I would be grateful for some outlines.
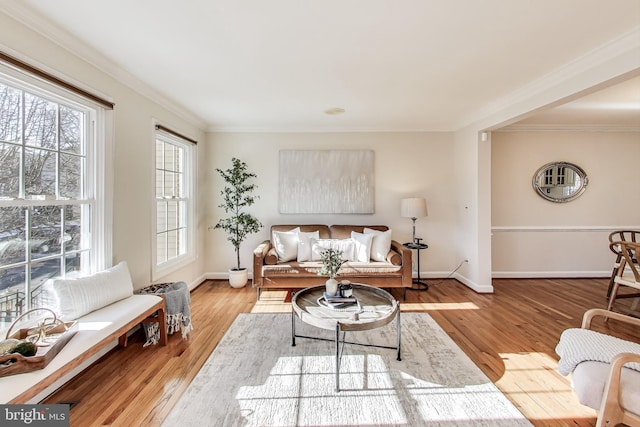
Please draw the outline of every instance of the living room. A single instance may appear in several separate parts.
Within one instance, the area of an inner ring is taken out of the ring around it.
[[[421,254],[422,277],[435,281],[448,276],[466,258],[453,277],[474,295],[492,294],[496,278],[607,278],[611,272],[612,258],[605,239],[612,228],[637,228],[638,193],[621,185],[618,173],[634,169],[633,159],[640,155],[637,119],[634,126],[558,126],[543,128],[536,123],[514,124],[541,111],[634,79],[640,73],[640,20],[637,1],[621,1],[612,6],[577,2],[565,6],[546,24],[557,34],[572,34],[566,44],[581,39],[587,41],[554,53],[558,57],[512,65],[523,72],[497,93],[479,98],[473,106],[466,105],[464,88],[475,82],[469,93],[484,85],[489,73],[482,70],[483,61],[500,63],[490,70],[502,70],[502,76],[514,76],[506,54],[467,64],[456,62],[455,72],[462,83],[441,108],[428,107],[433,115],[420,125],[409,119],[430,114],[409,114],[406,106],[397,107],[394,116],[379,114],[370,123],[357,116],[358,107],[340,104],[342,99],[316,98],[314,106],[297,106],[301,113],[314,108],[315,122],[274,120],[271,127],[256,119],[243,124],[229,121],[220,125],[195,106],[151,83],[153,67],[140,72],[119,65],[90,44],[97,42],[72,35],[81,29],[61,27],[66,6],[81,11],[71,20],[91,22],[95,14],[70,1],[57,11],[37,2],[4,2],[0,17],[1,51],[71,82],[114,103],[107,125],[113,144],[107,155],[112,163],[110,253],[105,262],[110,265],[126,259],[136,290],[154,282],[185,281],[192,290],[206,280],[224,281],[236,255],[223,232],[208,229],[221,217],[219,190],[223,184],[214,169],[228,167],[233,156],[242,159],[256,175],[258,202],[249,210],[266,226],[242,243],[241,262],[250,267],[252,250],[269,236],[269,225],[282,223],[357,224],[383,224],[392,229],[395,241],[411,241],[411,220],[400,215],[400,200],[407,197],[426,197],[429,215],[416,221],[416,232],[430,247]],[[279,150],[337,150],[349,148],[375,151],[375,213],[351,215],[281,215],[278,208]],[[153,231],[154,143],[154,123],[160,123],[197,141],[197,181],[196,225],[193,259],[175,269],[161,274],[154,272]],[[571,203],[552,204],[537,196],[531,187],[532,174],[544,163],[561,160],[573,161],[584,168],[591,180],[585,194]],[[171,51],[171,43],[150,46],[132,39],[131,56],[141,55],[147,50]],[[544,24],[530,23],[517,40],[530,43],[526,38],[542,36]],[[470,13],[462,19],[472,35],[485,25]],[[531,58],[550,48],[548,41],[532,44]],[[335,103],[347,110],[342,115],[322,114]],[[553,12],[553,4],[531,10],[536,17]],[[253,304],[256,296],[245,288],[241,304]],[[183,64],[181,79],[197,72]],[[384,9],[380,4],[375,17],[382,20]],[[574,16],[584,7],[584,23]],[[395,129],[386,122],[394,119],[401,123]],[[260,78],[247,86],[259,84],[270,85]],[[262,107],[274,117],[275,107]],[[430,297],[413,295],[419,303]],[[511,47],[513,54],[522,53],[519,47]],[[634,177],[627,175],[622,182],[632,182]],[[454,111],[457,103],[464,114]],[[472,3],[465,6],[478,13]],[[467,45],[457,45],[461,53]],[[277,100],[267,97],[264,104]]]

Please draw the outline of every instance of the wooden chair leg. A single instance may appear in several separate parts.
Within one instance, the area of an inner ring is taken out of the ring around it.
[[[618,269],[618,268],[617,264],[613,269],[610,279],[610,280],[606,296],[608,301],[609,299],[610,301],[612,291],[615,283],[615,277],[617,273]]]
[[[619,283],[615,282],[609,300],[607,308],[608,311],[611,311],[613,304],[615,301],[619,288]]]

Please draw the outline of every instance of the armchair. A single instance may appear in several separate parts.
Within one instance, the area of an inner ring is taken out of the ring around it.
[[[572,374],[572,386],[581,403],[598,411],[596,427],[613,426],[622,423],[632,426],[640,426],[640,344],[590,330],[593,317],[599,316],[614,319],[640,327],[640,319],[602,309],[590,309],[583,316],[582,328],[573,328],[563,331],[555,351],[560,357],[558,368],[562,375]]]
[[[615,278],[618,274],[624,255],[619,243],[629,241],[634,242],[640,242],[640,230],[617,230],[609,234],[610,249],[615,255],[615,260],[609,283],[607,294],[607,298],[609,299],[611,295],[615,282]],[[635,261],[637,264],[637,259]]]
[[[616,298],[636,298],[631,307],[631,310],[636,310],[638,303],[638,297],[640,297],[640,293],[636,293],[623,295],[618,295],[620,286],[623,286],[640,290],[640,264],[638,264],[638,260],[640,249],[640,243],[628,241],[620,241],[609,244],[612,251],[617,247],[622,256],[618,266],[617,271],[613,278],[613,287],[609,296],[608,310],[612,310]]]

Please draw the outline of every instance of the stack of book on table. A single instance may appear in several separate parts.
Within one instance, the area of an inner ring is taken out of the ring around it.
[[[338,309],[353,308],[358,306],[358,300],[353,296],[345,297],[338,295],[333,296],[329,295],[325,291],[322,298],[320,298],[319,303],[324,306],[333,309]]]

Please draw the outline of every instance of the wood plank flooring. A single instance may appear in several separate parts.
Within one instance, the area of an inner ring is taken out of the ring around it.
[[[567,379],[557,373],[557,356],[553,350],[563,329],[580,326],[583,311],[593,307],[606,307],[607,279],[517,279],[494,280],[495,294],[478,294],[454,280],[434,281],[428,291],[408,291],[405,302],[399,289],[391,291],[401,302],[402,311],[427,311],[464,351],[522,412],[537,426],[593,426],[595,419],[595,412],[579,404],[572,393]],[[177,333],[169,337],[169,345],[142,348],[142,333],[132,336],[128,348],[113,350],[47,399],[46,403],[74,402],[71,411],[71,426],[159,426],[238,314],[249,312],[290,312],[286,291],[264,291],[258,304],[253,288],[233,289],[225,281],[206,281],[192,292],[192,315],[195,328],[186,342]],[[613,321],[606,323],[600,321],[597,325],[599,330],[640,342],[640,332]],[[627,299],[616,305],[621,311],[627,309],[631,301]]]

